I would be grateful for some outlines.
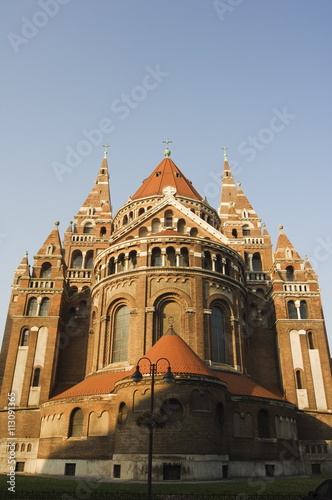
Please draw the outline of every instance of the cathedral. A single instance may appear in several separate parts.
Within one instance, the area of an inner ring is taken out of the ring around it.
[[[225,152],[218,210],[213,208],[172,160],[167,140],[164,158],[116,213],[112,213],[107,155],[106,151],[92,189],[61,238],[58,221],[30,263],[26,253],[15,271],[0,360],[1,405],[0,472],[9,472],[9,459],[14,459],[16,473],[101,477],[121,481],[145,481],[147,476],[148,437],[153,432],[152,478],[157,481],[170,480],[194,481],[297,475],[332,474],[332,398],[331,363],[317,275],[308,260],[300,256],[281,226],[277,242],[273,248],[269,233],[247,198],[240,184],[236,184]]]

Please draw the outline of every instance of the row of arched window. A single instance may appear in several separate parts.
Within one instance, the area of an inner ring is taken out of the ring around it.
[[[251,412],[233,412],[233,419],[234,437],[254,437],[254,418]],[[275,416],[275,428],[276,438],[294,439],[296,436],[296,421],[292,418],[280,416]],[[265,408],[258,411],[256,423],[257,429],[257,434],[259,438],[266,439],[273,437],[274,433],[272,430],[272,424],[269,413]]]
[[[93,250],[90,250],[86,252],[85,257],[80,250],[76,250],[72,253],[71,262],[71,266],[69,266],[73,269],[92,269],[93,263]]]
[[[26,314],[28,316],[48,316],[49,314],[50,299],[46,297],[37,299],[36,297],[31,297],[28,302]]]
[[[153,247],[151,253],[150,263],[151,267],[166,266],[188,267],[190,265],[189,256],[189,252],[187,247],[175,248],[172,245],[165,248]],[[233,266],[230,259],[222,257],[221,254],[212,254],[208,251],[204,251],[202,258],[202,268],[208,270],[233,277],[235,277],[238,271],[237,267]],[[127,255],[122,253],[115,257],[112,257],[108,262],[108,275],[117,274],[115,273],[131,270],[137,268],[137,252],[133,250]]]
[[[30,443],[20,443],[22,444],[16,443],[15,446],[15,451],[18,452],[31,452],[32,450],[32,444]],[[11,444],[6,445],[9,447],[10,445]]]
[[[176,228],[178,232],[182,233],[186,233],[186,222],[183,218],[177,219],[174,218],[174,214],[172,210],[169,209],[164,212],[164,216],[163,221],[159,218],[153,218],[151,226],[151,233],[157,233],[164,229],[174,229]],[[199,217],[206,222],[212,226],[217,228],[217,223],[211,215],[206,213],[200,212]],[[122,226],[126,225],[133,221],[135,217],[134,211],[130,211],[122,217]],[[138,217],[145,213],[145,208],[141,207],[137,213]],[[192,207],[190,211],[196,214],[196,210]],[[148,211],[151,207],[147,207]]]
[[[306,301],[304,300],[291,300],[287,302],[288,316],[289,319],[308,319],[309,317],[308,306]]]
[[[115,310],[109,320],[104,356],[104,364],[115,363],[127,361],[130,329],[130,310],[127,305],[121,304]],[[226,326],[229,322],[229,312],[220,304],[217,303],[211,306],[209,317],[210,360],[215,363],[227,363],[226,346]],[[154,334],[153,343],[157,342],[158,339],[172,328],[177,334],[181,336],[182,322],[181,307],[176,301],[169,299],[163,301],[156,309],[154,313]]]

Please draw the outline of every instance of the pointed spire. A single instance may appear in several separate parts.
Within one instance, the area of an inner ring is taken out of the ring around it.
[[[285,233],[282,225],[279,225],[279,235],[278,240],[276,245],[275,256],[276,259],[290,259],[288,260],[297,259],[301,259],[300,255],[298,254],[293,245],[288,238]]]
[[[24,276],[30,277],[30,268],[28,260],[28,252],[26,251],[24,256],[19,265],[15,271],[15,275]]]
[[[109,219],[112,217],[111,210],[110,196],[109,179],[108,168],[107,149],[105,149],[103,158],[94,186],[85,200],[78,213],[78,215],[87,217],[89,215],[89,211],[103,219]],[[103,147],[108,148],[107,144]]]
[[[221,148],[224,150],[224,166],[223,171],[221,192],[220,201],[220,205],[218,211],[219,216],[224,219],[227,218],[229,211],[230,207],[230,203],[235,203],[237,192],[237,190],[232,174],[229,164],[226,152],[226,147]]]
[[[44,242],[44,243],[40,249],[37,254],[39,256],[52,255],[61,256],[62,258],[62,246],[59,232],[58,227],[59,227],[59,223],[60,222],[56,221],[53,229],[48,236]]]

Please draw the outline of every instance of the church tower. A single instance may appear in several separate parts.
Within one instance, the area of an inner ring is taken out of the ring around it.
[[[275,252],[272,279],[271,297],[275,306],[275,316],[281,368],[284,389],[287,399],[308,412],[319,413],[321,419],[325,420],[324,414],[328,414],[332,404],[332,393],[330,359],[319,288],[317,277],[308,260],[302,259],[280,226],[280,232]]]

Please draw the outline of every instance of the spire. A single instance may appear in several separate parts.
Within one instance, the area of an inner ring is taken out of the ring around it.
[[[169,157],[166,157],[155,169],[148,178],[144,180],[142,185],[134,194],[131,198],[133,200],[153,196],[161,196],[166,193],[177,195],[201,201],[204,199],[201,196],[192,185],[190,181],[185,177],[179,169]]]
[[[30,268],[28,260],[28,252],[26,251],[24,256],[19,265],[15,271],[15,273],[16,277],[21,276],[19,277],[24,276],[29,277],[30,275]]]
[[[278,259],[290,259],[288,260],[297,259],[301,259],[300,255],[298,254],[293,245],[290,241],[289,239],[284,232],[283,227],[282,225],[279,225],[279,235],[278,240],[276,245],[275,258]]]
[[[110,193],[109,185],[108,162],[107,157],[108,151],[105,149],[103,158],[94,186],[87,197],[77,214],[87,216],[90,210],[96,215],[103,219],[110,219],[112,216],[111,212]],[[108,148],[107,144],[103,147]]]
[[[44,242],[37,254],[39,256],[51,255],[56,256],[61,256],[62,258],[62,246],[60,237],[58,229],[59,225],[59,221],[56,221],[53,229],[50,233],[49,235]]]
[[[221,218],[224,219],[228,217],[230,207],[230,203],[236,204],[235,203],[237,192],[236,186],[235,184],[229,164],[226,152],[226,147],[221,148],[224,150],[224,166],[222,180],[222,184],[220,202],[218,213]]]

